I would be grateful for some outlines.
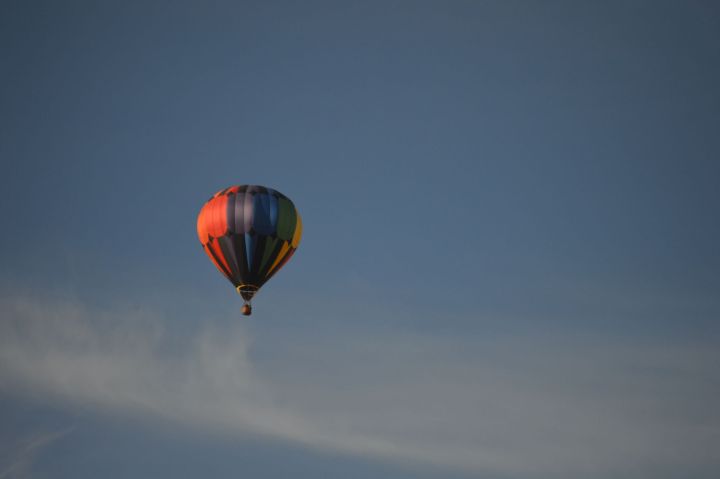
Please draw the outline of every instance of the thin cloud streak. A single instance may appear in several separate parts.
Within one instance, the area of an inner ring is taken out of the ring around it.
[[[163,317],[149,313],[96,311],[77,303],[63,303],[29,297],[0,302],[0,389],[44,393],[72,405],[94,406],[102,410],[149,414],[225,434],[262,434],[320,449],[391,459],[410,460],[472,471],[529,477],[607,477],[631,470],[671,475],[685,467],[719,468],[720,462],[711,452],[720,448],[720,416],[712,401],[720,390],[713,364],[718,364],[720,353],[709,345],[691,344],[680,346],[654,341],[636,345],[609,337],[564,338],[535,336],[477,339],[368,331],[350,338],[280,338],[273,360],[254,360],[247,331],[238,322],[226,331],[208,327],[185,345],[167,331]]]
[[[65,429],[57,431],[39,433],[21,442],[16,446],[16,450],[11,453],[9,464],[3,467],[0,471],[0,479],[17,479],[31,477],[31,470],[33,461],[41,449],[62,438],[69,434],[74,430],[74,425]]]

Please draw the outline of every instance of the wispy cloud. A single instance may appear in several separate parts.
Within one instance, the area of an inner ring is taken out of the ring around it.
[[[0,479],[21,479],[31,477],[31,472],[32,462],[41,449],[60,439],[70,433],[75,427],[71,427],[58,431],[37,433],[26,439],[19,441],[15,446],[13,450],[8,452],[7,462],[4,466],[0,467]]]
[[[102,409],[149,414],[219,432],[233,434],[260,433],[322,449],[430,463],[474,471],[529,477],[610,477],[633,471],[671,477],[690,467],[708,470],[720,468],[720,459],[712,452],[720,449],[720,415],[715,403],[720,387],[714,365],[720,363],[720,353],[711,344],[683,344],[666,341],[630,342],[611,337],[499,337],[485,339],[366,331],[349,337],[285,337],[273,344],[274,357],[253,359],[251,344],[241,322],[224,329],[207,328],[186,344],[178,344],[165,328],[170,322],[157,315],[132,312],[97,311],[76,303],[46,302],[39,298],[15,299],[0,303],[0,387],[16,391],[41,391],[72,404],[92,405]]]

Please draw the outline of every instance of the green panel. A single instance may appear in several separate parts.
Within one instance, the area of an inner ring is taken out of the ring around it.
[[[270,260],[275,258],[273,254],[275,249],[278,241],[282,241],[279,238],[267,237],[263,257],[260,264],[259,272],[265,271],[267,265]]]
[[[295,208],[291,201],[285,198],[278,198],[278,211],[277,236],[282,239],[291,242],[297,222]]]

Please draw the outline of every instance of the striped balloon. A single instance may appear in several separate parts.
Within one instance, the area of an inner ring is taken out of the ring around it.
[[[243,312],[250,315],[250,301],[259,288],[275,274],[291,258],[298,246],[302,235],[302,224],[300,215],[291,200],[276,190],[256,185],[229,186],[213,195],[203,207],[198,215],[197,228],[199,239],[205,252],[220,272],[230,280],[246,302]]]

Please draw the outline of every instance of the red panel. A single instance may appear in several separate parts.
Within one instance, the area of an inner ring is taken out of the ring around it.
[[[218,266],[217,262],[213,261],[223,273],[230,279],[232,278],[232,271],[224,257],[223,253],[218,242],[211,240],[207,245],[213,255],[208,255],[212,259],[217,258],[221,266]]]
[[[207,211],[209,202],[204,205],[199,214],[197,220],[197,231],[199,239],[202,245],[205,246],[209,239],[207,229]]]
[[[210,244],[203,246],[203,249],[212,262],[215,266],[221,273],[227,277],[229,277],[229,274],[224,268],[215,258],[209,248]]]
[[[219,237],[225,235],[227,232],[227,214],[226,212],[228,197],[224,195],[212,199],[207,203],[205,208],[201,211],[201,215],[204,216],[204,225],[206,233],[212,237]]]
[[[201,210],[198,216],[197,225],[197,231],[200,242],[204,245],[209,241],[210,237],[219,237],[227,234],[227,209],[228,197],[224,195],[213,198],[206,203]]]

